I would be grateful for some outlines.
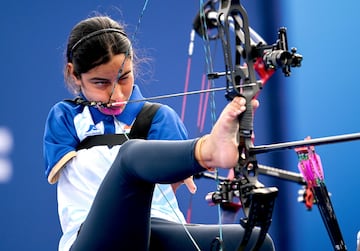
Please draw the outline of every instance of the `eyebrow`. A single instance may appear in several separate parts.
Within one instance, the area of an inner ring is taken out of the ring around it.
[[[96,77],[89,79],[89,81],[109,81],[109,79],[107,78]],[[130,73],[131,73],[131,70],[129,70],[119,76],[117,77],[117,81]]]
[[[120,75],[119,74],[117,78],[118,80],[122,78],[132,72],[130,71],[132,70],[129,70],[124,73]]]

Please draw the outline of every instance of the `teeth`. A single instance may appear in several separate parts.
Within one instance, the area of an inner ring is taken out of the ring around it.
[[[110,106],[119,106],[123,105],[127,103],[127,101],[122,101],[118,102],[115,102],[110,104]]]

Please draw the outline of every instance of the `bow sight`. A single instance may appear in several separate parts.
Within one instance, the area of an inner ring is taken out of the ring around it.
[[[269,48],[265,45],[259,44],[254,48],[255,54],[261,56],[262,54],[262,59],[267,69],[272,69],[281,68],[285,76],[290,76],[290,71],[291,73],[290,67],[301,67],[302,56],[300,54],[296,54],[297,49],[293,47],[289,53],[288,49],[287,36],[285,27],[281,27],[278,32],[278,39],[276,43]]]
[[[254,60],[261,58],[262,62],[267,70],[281,68],[285,76],[290,76],[290,67],[300,67],[303,58],[302,55],[296,53],[297,49],[293,46],[289,52],[288,48],[287,35],[287,30],[284,26],[279,28],[277,41],[273,44],[269,45],[249,26],[250,36],[251,50],[250,54]],[[193,22],[193,28],[199,36],[203,37],[207,34],[210,40],[220,39],[218,32],[212,35],[210,31],[218,29],[219,25],[224,22],[223,16],[219,17],[215,6],[217,1],[211,0],[204,4],[203,8],[203,12],[199,12],[196,16]],[[230,73],[225,72],[217,73],[213,72],[208,74],[208,78],[213,79]],[[229,16],[230,28],[234,29],[233,21],[231,16]]]

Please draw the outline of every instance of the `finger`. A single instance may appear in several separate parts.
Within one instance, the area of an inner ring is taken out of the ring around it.
[[[195,193],[197,189],[197,188],[193,180],[193,177],[192,176],[184,180],[184,183],[190,192],[190,193],[195,194]]]
[[[184,182],[179,182],[171,184],[172,188],[175,194],[177,190],[183,183]]]
[[[260,105],[259,101],[256,99],[252,99],[254,100],[251,100],[252,107],[255,109],[257,109]]]

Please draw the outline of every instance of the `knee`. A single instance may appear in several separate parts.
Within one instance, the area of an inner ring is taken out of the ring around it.
[[[123,168],[131,168],[132,163],[134,160],[134,156],[136,156],[136,145],[139,140],[135,139],[131,140],[129,140],[122,144],[120,148],[116,158],[114,162],[115,163]]]
[[[136,140],[129,140],[122,144],[112,165],[111,170],[114,172],[121,172],[123,176],[124,175],[133,173],[133,163],[135,154],[132,150]]]
[[[142,182],[153,183],[149,178],[149,172],[147,169],[148,162],[141,157],[144,153],[144,149],[143,149],[142,145],[143,140],[136,139],[132,139],[124,143],[120,148],[116,158],[114,161],[112,168],[116,170],[116,172],[122,175],[123,179],[130,179],[135,180],[138,182]]]

